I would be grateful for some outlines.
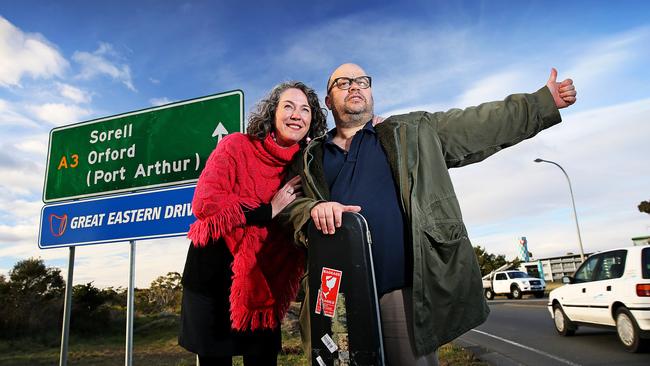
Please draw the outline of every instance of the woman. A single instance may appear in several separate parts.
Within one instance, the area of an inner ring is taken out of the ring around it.
[[[284,169],[308,138],[315,138],[326,131],[326,119],[314,90],[299,82],[286,82],[277,86],[256,107],[249,119],[247,134],[236,133],[224,137],[209,158],[198,182],[193,200],[193,210],[197,220],[190,228],[188,236],[192,241],[188,253],[183,276],[183,296],[179,345],[198,355],[201,366],[232,364],[232,355],[244,355],[244,365],[276,365],[281,343],[280,322],[296,294],[304,268],[304,253],[294,245],[281,229],[274,227],[271,219],[297,197],[302,196],[299,176],[282,185]]]

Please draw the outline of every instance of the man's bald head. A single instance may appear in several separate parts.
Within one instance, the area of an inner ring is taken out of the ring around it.
[[[374,105],[369,79],[366,84],[356,79],[363,76],[368,76],[360,66],[352,63],[345,63],[336,68],[329,77],[327,85],[328,92],[325,101],[326,105],[332,112],[337,127],[351,127],[362,126],[372,118]],[[351,82],[342,89],[335,85],[336,78],[348,78]]]
[[[355,77],[367,75],[363,69],[359,65],[352,63],[345,63],[336,68],[332,73],[329,78],[327,84],[327,90],[329,90],[333,81],[334,80],[339,77],[348,77],[355,78]]]

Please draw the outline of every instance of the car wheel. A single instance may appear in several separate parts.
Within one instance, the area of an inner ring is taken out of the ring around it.
[[[574,335],[576,327],[566,315],[563,311],[560,305],[554,305],[553,310],[554,319],[554,323],[556,330],[560,335],[565,336],[570,336]]]
[[[522,293],[518,286],[515,285],[511,290],[511,294],[514,299],[521,299],[522,295]]]
[[[536,298],[543,298],[544,296],[544,292],[542,291],[538,292],[535,292],[534,295]]]
[[[616,330],[619,339],[628,352],[637,352],[645,348],[647,342],[648,341],[640,338],[640,331],[637,323],[633,316],[627,308],[622,307],[617,310],[615,319],[616,321]]]
[[[487,300],[491,300],[494,299],[494,292],[490,289],[485,289],[484,293]]]

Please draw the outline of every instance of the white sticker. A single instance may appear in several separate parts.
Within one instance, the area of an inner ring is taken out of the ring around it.
[[[329,335],[330,334],[325,334],[321,339],[322,341],[331,353],[335,352],[338,348],[338,347],[333,340]]]
[[[322,360],[321,356],[317,356],[316,359],[319,365],[322,366],[326,366],[325,362]]]

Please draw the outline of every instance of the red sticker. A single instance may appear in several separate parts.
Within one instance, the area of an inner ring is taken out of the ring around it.
[[[315,312],[319,314],[323,313],[325,316],[334,317],[342,275],[341,271],[323,267],[321,275],[321,285],[318,294]]]

